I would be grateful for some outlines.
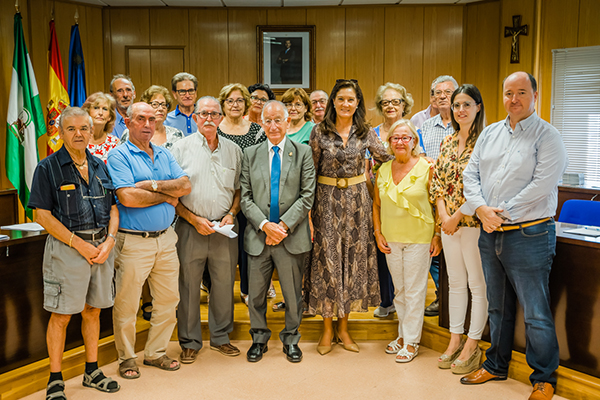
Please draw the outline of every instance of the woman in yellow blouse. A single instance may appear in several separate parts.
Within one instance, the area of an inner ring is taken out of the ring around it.
[[[423,158],[419,157],[419,140],[416,127],[408,120],[401,119],[390,126],[388,138],[388,152],[396,158],[385,163],[378,170],[375,183],[373,207],[373,215],[375,236],[379,249],[385,254],[395,289],[394,303],[399,321],[398,337],[387,346],[386,353],[396,354],[396,362],[409,362],[417,355],[421,336],[427,287],[427,279],[431,257],[441,253],[441,242],[439,232],[434,232],[435,223],[429,198],[429,185],[431,177],[430,164]]]
[[[487,307],[486,288],[478,246],[479,232],[479,221],[473,217],[463,215],[459,209],[465,201],[463,190],[462,173],[468,163],[478,137],[484,127],[484,106],[480,92],[474,85],[466,84],[457,89],[451,98],[452,122],[455,132],[444,139],[441,146],[441,151],[437,161],[432,182],[432,198],[436,203],[442,230],[442,237],[449,281],[449,310],[451,339],[447,349],[438,360],[438,366],[442,369],[451,368],[453,373],[458,374],[470,373],[478,368],[482,353],[478,345],[487,320]],[[472,297],[471,320],[467,340],[463,342],[464,325],[470,288]]]

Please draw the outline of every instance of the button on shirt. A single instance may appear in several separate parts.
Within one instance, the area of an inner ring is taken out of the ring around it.
[[[135,146],[130,140],[109,152],[107,165],[116,189],[127,187],[135,187],[136,182],[153,179],[157,181],[162,180],[172,180],[187,176],[177,163],[169,151],[162,147],[150,144],[154,155],[154,160],[144,151]],[[138,231],[160,231],[168,228],[174,220],[175,208],[166,202],[144,208],[132,208],[123,206],[119,201],[120,228]]]
[[[478,207],[485,205],[504,209],[502,215],[507,218],[506,224],[520,223],[554,216],[556,211],[558,190],[558,183],[567,167],[568,161],[565,147],[559,131],[535,113],[516,124],[514,132],[511,128],[509,118],[491,125],[484,129],[477,142],[470,160],[463,174],[464,192],[467,202],[461,206],[461,212],[466,215],[473,215]]]
[[[177,105],[174,111],[168,113],[164,125],[173,127],[178,129],[182,131],[185,136],[188,136],[197,131],[197,127],[196,122],[192,119],[193,113],[189,116],[186,115],[179,110],[179,106]]]
[[[197,132],[173,144],[172,151],[174,157],[181,167],[190,178],[192,189],[189,194],[180,198],[181,203],[193,213],[212,221],[221,219],[228,213],[231,208],[236,190],[240,189],[240,182],[242,151],[234,142],[219,136],[217,148],[211,152],[206,139],[201,133]]]
[[[88,183],[81,176],[70,155],[63,145],[60,150],[43,159],[36,168],[33,179],[31,195],[27,206],[32,209],[41,209],[51,211],[52,215],[70,231],[77,231],[102,228],[108,226],[110,219],[110,207],[115,204],[114,187],[105,164],[86,150],[86,157],[88,165]]]
[[[115,136],[120,139],[122,137],[123,133],[127,128],[126,123],[125,125],[124,119],[118,111],[116,111],[116,117],[115,124],[113,130],[112,135]]]
[[[436,161],[440,153],[441,143],[446,136],[455,132],[450,122],[447,126],[443,126],[443,122],[440,114],[439,114],[425,121],[422,126],[423,149],[424,149],[426,155]]]

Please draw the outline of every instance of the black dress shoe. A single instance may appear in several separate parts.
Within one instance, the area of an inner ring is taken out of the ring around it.
[[[247,360],[250,362],[257,362],[261,360],[263,356],[263,353],[265,353],[269,350],[267,344],[259,343],[253,343],[247,353]]]
[[[302,361],[302,352],[297,344],[293,344],[287,345],[283,344],[283,351],[286,355],[287,356],[287,360],[293,363],[296,363]]]

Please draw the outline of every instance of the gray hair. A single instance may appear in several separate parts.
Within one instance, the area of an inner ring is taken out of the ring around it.
[[[433,95],[436,86],[441,83],[445,82],[449,82],[453,83],[454,87],[454,90],[458,89],[459,86],[457,82],[452,76],[448,75],[441,75],[434,79],[431,86],[431,95]]]
[[[58,119],[58,125],[61,130],[63,129],[63,123],[66,118],[83,116],[84,117],[88,117],[89,128],[93,128],[93,121],[92,117],[88,113],[88,112],[79,107],[66,107],[62,112]]]
[[[189,81],[193,82],[194,86],[194,89],[197,90],[198,85],[198,81],[196,77],[193,75],[189,73],[185,72],[181,72],[175,75],[174,75],[172,79],[171,78],[172,91],[176,91],[177,89],[177,83],[184,81]]]
[[[280,101],[276,100],[268,100],[263,107],[261,114],[261,119],[264,123],[264,113],[268,106],[277,105],[281,107],[284,112],[284,118],[287,120],[289,118],[289,114],[285,105],[285,104]]]
[[[119,79],[123,79],[127,81],[131,84],[133,92],[134,90],[135,92],[135,87],[130,77],[126,75],[122,74],[116,74],[118,75],[114,75],[111,81],[110,86],[110,92],[113,93],[114,93],[113,88],[114,82]]]
[[[222,110],[221,106],[219,102],[215,97],[206,95],[208,96],[204,96],[198,99],[195,105],[194,113],[198,114],[200,111],[199,105],[201,101],[206,100],[212,101],[216,103],[219,108],[219,113],[220,111],[222,115]]]
[[[414,146],[411,152],[411,156],[418,156],[420,152],[420,144],[418,132],[416,127],[410,120],[406,119],[401,119],[392,124],[392,125],[388,131],[388,137],[386,140],[388,144],[387,149],[387,153],[391,155],[395,155],[391,143],[391,138],[393,133],[398,127],[405,126],[408,128],[413,138]]]
[[[329,97],[328,93],[323,90],[318,89],[313,91],[312,91],[310,95],[311,97],[313,93],[319,93],[319,92],[323,94],[325,97],[327,101]]]

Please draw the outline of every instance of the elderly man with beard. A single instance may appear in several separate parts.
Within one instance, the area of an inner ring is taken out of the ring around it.
[[[217,128],[223,117],[219,102],[214,97],[204,96],[197,102],[193,117],[198,127],[198,131],[176,143],[172,149],[173,155],[192,182],[192,193],[181,197],[175,211],[181,216],[175,228],[179,238],[177,247],[180,264],[179,286],[180,298],[178,313],[178,335],[182,351],[180,357],[181,363],[193,363],[203,345],[200,310],[200,286],[205,269],[209,270],[212,282],[208,321],[210,333],[210,348],[228,356],[240,355],[239,349],[231,344],[228,335],[232,332],[234,313],[233,290],[238,249],[238,240],[215,232],[215,228],[234,224],[236,215],[240,210],[240,180],[242,151],[235,143],[217,134]]]
[[[324,119],[327,101],[328,99],[328,95],[325,91],[321,90],[314,90],[310,95],[310,99],[312,106],[313,113],[313,117],[312,122],[319,124]]]

